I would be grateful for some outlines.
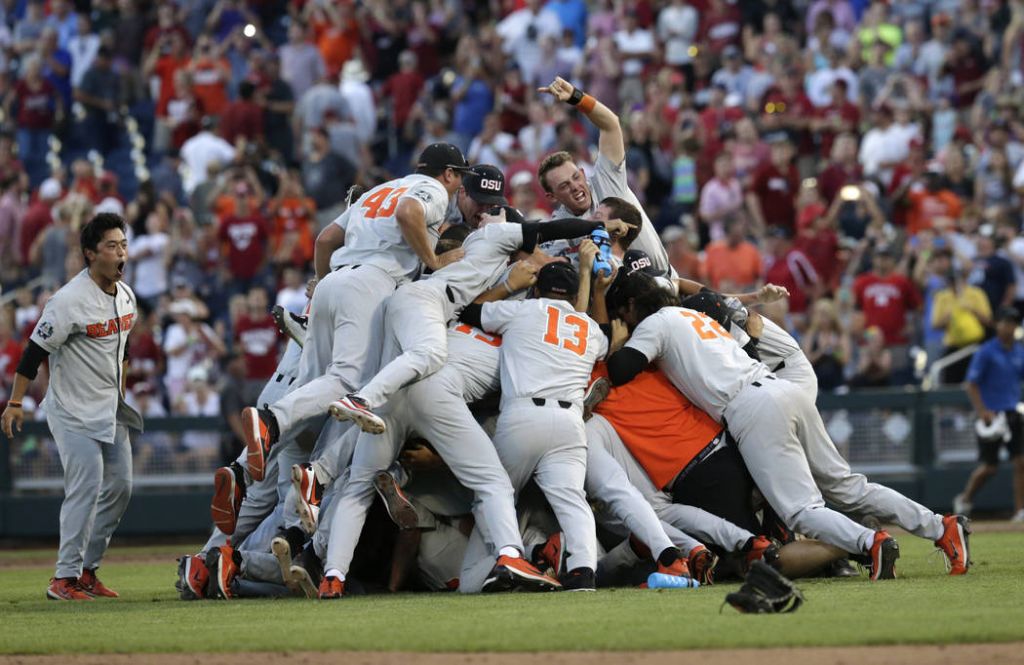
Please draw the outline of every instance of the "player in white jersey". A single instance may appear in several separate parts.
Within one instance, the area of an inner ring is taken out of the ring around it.
[[[458,317],[463,308],[493,286],[487,300],[512,294],[511,290],[498,284],[513,253],[520,251],[531,254],[539,241],[587,236],[598,227],[604,227],[617,237],[626,233],[630,227],[620,220],[597,222],[569,219],[541,224],[523,222],[520,214],[512,208],[503,208],[500,215],[467,220],[468,224],[480,224],[463,242],[464,258],[433,273],[423,280],[402,286],[388,302],[385,313],[385,357],[394,357],[372,379],[360,389],[330,404],[330,414],[338,419],[355,421],[365,432],[376,433],[383,431],[384,422],[374,411],[383,407],[394,393],[403,386],[428,376],[443,365],[447,356],[445,329],[448,323]],[[475,168],[466,178],[494,180],[497,169],[485,166]]]
[[[871,482],[862,474],[854,473],[830,438],[801,438],[804,454],[816,484],[826,500],[843,512],[876,517],[886,523],[893,523],[917,535],[936,541],[937,546],[947,530],[942,517],[886,486]],[[814,401],[817,397],[817,382],[813,367],[791,335],[772,321],[755,313],[730,309],[721,295],[705,289],[683,300],[682,304],[706,313],[724,326],[731,324],[735,330],[738,320],[743,323],[749,332],[761,361],[770,368],[775,368],[774,374],[799,386]],[[950,573],[957,574],[967,571],[968,557],[958,557],[964,564],[959,568],[956,560],[951,561]],[[964,525],[955,527],[964,530],[964,547],[970,527]],[[691,282],[682,289],[692,292],[697,283]]]
[[[599,130],[598,155],[592,178],[588,181],[583,171],[575,162],[571,154],[564,151],[555,152],[543,160],[538,171],[538,177],[549,201],[557,206],[552,219],[567,217],[589,218],[593,216],[600,202],[607,197],[617,197],[636,207],[641,213],[643,220],[638,236],[630,246],[642,250],[648,254],[659,274],[676,276],[657,233],[635,195],[628,186],[625,162],[625,144],[619,119],[613,111],[560,77],[556,78],[551,84],[539,90],[549,93],[557,99],[578,108]],[[565,242],[541,247],[549,253],[558,254],[568,252],[570,256],[575,253]]]
[[[22,400],[42,361],[49,359],[50,378],[43,404],[64,472],[64,498],[60,513],[60,544],[55,575],[46,591],[47,598],[58,600],[89,600],[94,597],[118,597],[117,593],[103,585],[94,574],[103,557],[110,539],[129,503],[132,479],[132,456],[128,429],[142,430],[142,417],[124,401],[128,338],[136,313],[136,295],[121,281],[128,256],[125,221],[115,214],[103,213],[90,220],[81,231],[81,248],[87,267],[50,297],[29,340],[16,371],[10,397],[2,416],[2,430],[10,440],[21,427],[24,418]]]
[[[379,353],[373,345],[381,336],[383,302],[400,285],[417,277],[424,266],[435,271],[462,257],[461,249],[435,256],[434,247],[451,198],[461,185],[463,172],[468,168],[459,149],[449,144],[430,144],[420,155],[416,173],[369,190],[344,212],[344,246],[338,251],[342,265],[319,282],[314,292],[295,390],[266,409],[246,408],[242,413],[250,473],[256,481],[263,477],[265,457],[272,443],[290,436],[314,419],[323,416],[331,402],[355,390],[375,367]],[[288,474],[292,465],[282,463],[282,472]]]
[[[634,330],[629,342],[609,359],[609,374],[613,384],[625,383],[650,362],[656,362],[675,387],[715,420],[727,423],[752,476],[764,496],[789,528],[835,545],[870,562],[872,579],[892,578],[899,547],[885,531],[874,533],[826,507],[804,451],[832,445],[811,396],[794,384],[774,376],[764,364],[748,357],[719,322],[698,311],[672,306],[675,301],[644,275],[630,275],[614,285],[609,304]],[[965,519],[958,516],[941,517],[920,507],[914,514],[901,515],[905,525],[916,534],[932,539],[946,556],[955,572],[958,566],[965,572],[968,559]]]
[[[383,414],[387,426],[382,434],[361,433],[349,468],[338,481],[342,487],[330,521],[325,574],[320,586],[319,598],[332,599],[344,596],[345,580],[367,512],[373,500],[375,476],[396,459],[405,441],[414,434],[426,439],[446,462],[459,482],[475,492],[473,511],[481,528],[486,528],[498,554],[495,574],[511,575],[517,587],[531,590],[557,587],[557,581],[546,578],[521,557],[523,546],[516,522],[512,487],[488,438],[470,413],[466,403],[484,398],[497,388],[498,349],[502,339],[463,324],[448,328],[447,339],[453,353],[445,367],[425,380],[412,384],[396,393]]]
[[[532,477],[546,496],[564,533],[569,556],[563,584],[568,589],[594,589],[597,558],[594,516],[586,500],[585,487],[587,447],[581,406],[595,360],[605,357],[609,341],[597,323],[573,306],[581,282],[576,270],[566,263],[548,263],[538,273],[536,291],[539,297],[522,301],[489,302],[466,312],[463,319],[503,336],[501,356],[501,409],[493,442],[517,493]]]

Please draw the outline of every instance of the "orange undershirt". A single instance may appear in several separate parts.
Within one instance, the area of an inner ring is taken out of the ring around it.
[[[609,421],[633,456],[644,469],[656,487],[663,488],[701,451],[723,430],[721,426],[678,391],[660,370],[650,367],[639,373],[630,383],[612,388],[607,398],[598,405],[595,411]],[[607,368],[603,362],[595,366],[594,377],[607,376]]]

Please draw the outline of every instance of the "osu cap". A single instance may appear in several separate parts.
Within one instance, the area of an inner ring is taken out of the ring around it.
[[[463,178],[463,185],[468,196],[478,203],[495,206],[506,206],[508,202],[503,194],[505,183],[504,175],[500,169],[491,165],[477,165],[470,168]]]
[[[659,276],[661,274],[653,264],[646,252],[638,249],[629,249],[623,256],[622,266],[627,275],[637,272],[642,272],[653,277]]]
[[[423,170],[440,172],[447,168],[465,172],[470,169],[460,149],[456,146],[448,143],[434,143],[427,146],[421,153],[417,161],[417,170]]]

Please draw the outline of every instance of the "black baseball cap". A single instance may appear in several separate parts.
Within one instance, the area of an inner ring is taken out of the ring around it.
[[[478,203],[495,206],[506,206],[508,202],[503,194],[505,186],[505,180],[503,172],[494,165],[485,165],[472,166],[463,178],[463,185],[468,196]]]
[[[702,290],[681,300],[680,306],[703,313],[710,317],[728,329],[730,318],[730,311],[725,302],[725,298],[719,293],[708,290]]]
[[[434,143],[429,145],[421,152],[417,161],[417,171],[428,174],[439,174],[448,168],[464,172],[469,171],[469,166],[462,152],[457,146],[447,143]]]
[[[538,292],[570,296],[577,293],[579,289],[579,276],[577,271],[570,263],[558,261],[545,264],[538,272],[536,286]]]
[[[660,273],[651,260],[647,253],[638,249],[629,249],[623,256],[623,263],[622,267],[628,275],[638,271],[656,278]]]

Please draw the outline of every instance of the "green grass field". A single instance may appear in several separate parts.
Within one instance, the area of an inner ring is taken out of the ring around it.
[[[911,644],[1017,641],[1024,638],[1024,532],[976,534],[972,539],[974,567],[966,578],[948,578],[940,556],[931,556],[931,544],[910,536],[901,537],[900,580],[872,584],[865,578],[800,581],[808,601],[795,615],[746,616],[720,606],[731,585],[722,584],[695,590],[656,591],[624,589],[585,594],[513,595],[465,597],[455,594],[412,594],[354,598],[325,604],[297,599],[225,602],[181,602],[173,589],[175,563],[168,549],[114,549],[111,554],[168,554],[166,564],[113,562],[103,568],[102,580],[122,593],[122,599],[70,604],[44,600],[44,590],[52,568],[24,563],[49,552],[0,553],[0,654],[138,652],[336,650],[463,651],[629,650],[826,645]]]

